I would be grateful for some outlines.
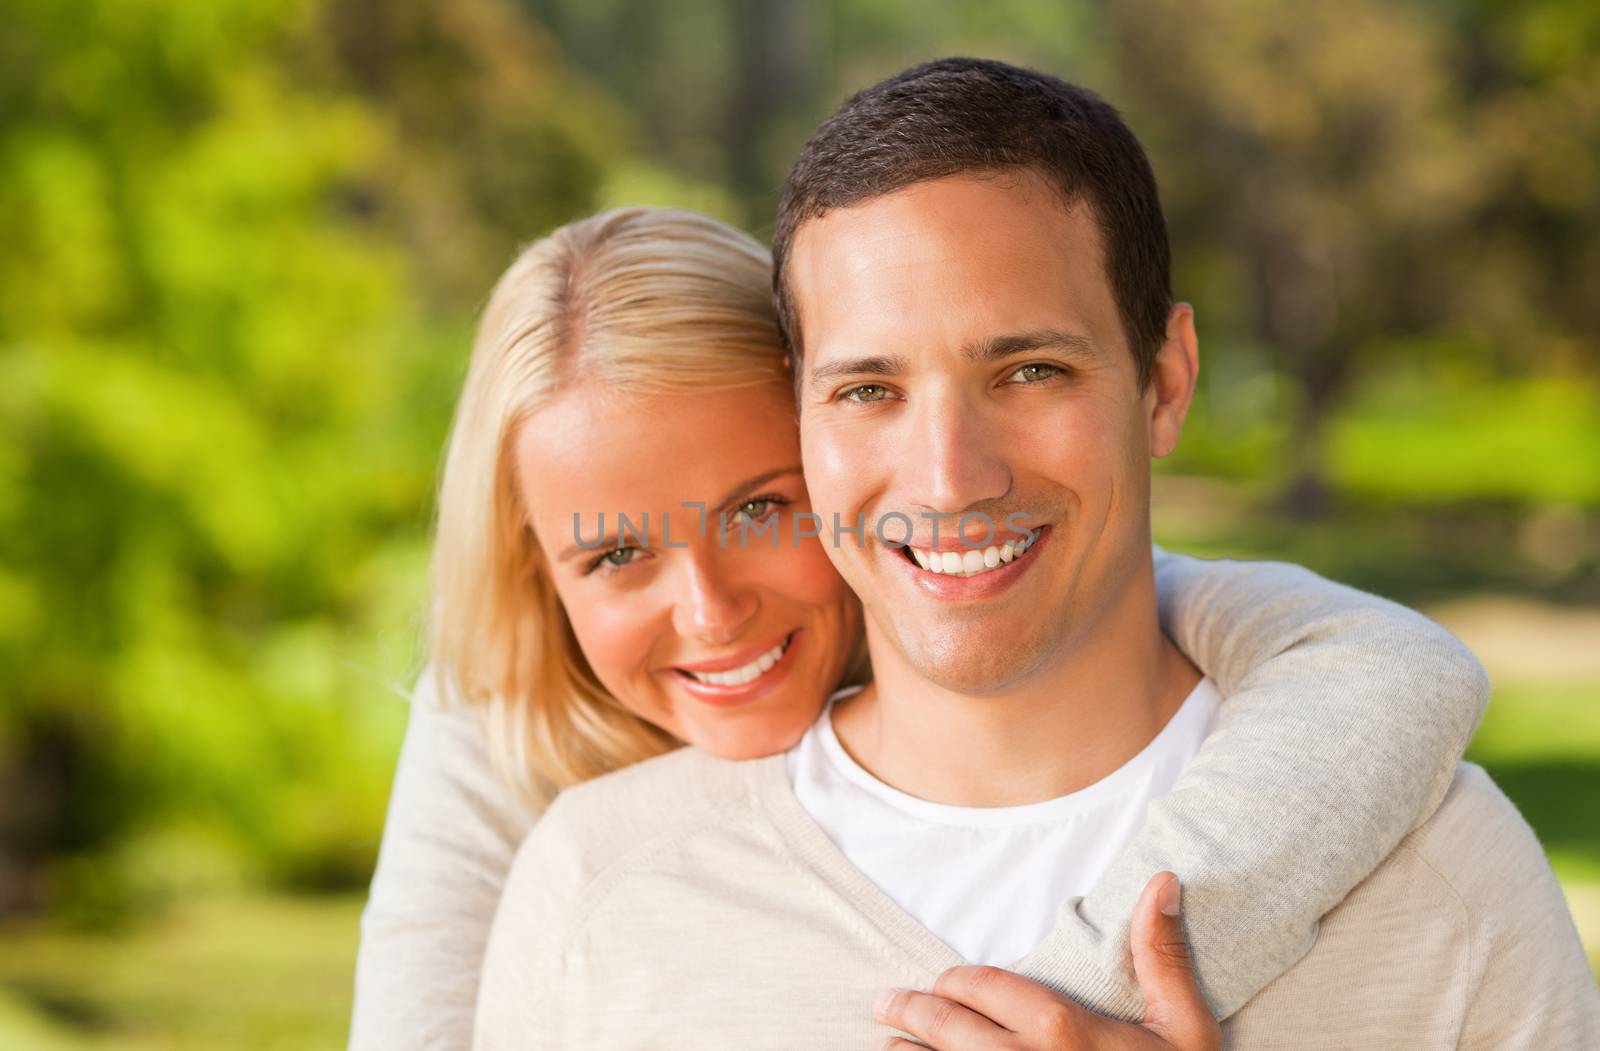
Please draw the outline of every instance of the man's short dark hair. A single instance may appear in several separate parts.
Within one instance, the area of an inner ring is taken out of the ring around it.
[[[1031,170],[1055,184],[1067,205],[1086,201],[1102,234],[1107,274],[1135,360],[1141,388],[1148,382],[1172,303],[1169,246],[1154,175],[1142,147],[1115,109],[1093,92],[1055,77],[992,60],[945,58],[916,66],[855,94],[810,137],[784,184],[773,244],[775,293],[780,331],[798,373],[803,354],[802,332],[785,271],[794,236],[804,222],[923,181],[963,174]]]

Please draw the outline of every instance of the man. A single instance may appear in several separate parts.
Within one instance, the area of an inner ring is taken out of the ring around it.
[[[1216,693],[1159,629],[1149,528],[1149,459],[1173,450],[1194,388],[1198,357],[1192,308],[1171,302],[1167,243],[1153,176],[1137,142],[1109,105],[1056,79],[990,62],[952,59],[915,68],[856,96],[809,141],[786,186],[774,246],[778,308],[792,352],[808,488],[822,521],[870,524],[830,546],[836,566],[864,602],[875,682],[825,715],[784,763],[724,764],[678,754],[581,788],[538,829],[540,864],[514,869],[487,961],[479,1041],[493,1047],[531,1026],[552,1046],[645,1046],[651,1033],[704,1032],[703,1046],[856,1046],[875,1035],[860,991],[869,981],[913,987],[879,1003],[880,1020],[940,1047],[1027,1046],[1001,1015],[1030,996],[1020,979],[981,969],[928,994],[927,975],[980,958],[1044,980],[1072,947],[1036,889],[1127,832],[1208,732]],[[1233,1047],[1600,1047],[1600,1000],[1555,881],[1529,829],[1478,767],[1462,765],[1442,805],[1327,917],[1313,949],[1225,1023]],[[675,825],[672,856],[589,850],[600,841],[633,840]],[[669,996],[642,973],[693,943]],[[654,888],[649,898],[607,891],[631,881]],[[724,799],[764,816],[738,825]],[[985,923],[964,921],[1000,903]]]

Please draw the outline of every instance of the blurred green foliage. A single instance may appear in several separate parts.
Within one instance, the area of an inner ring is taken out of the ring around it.
[[[1279,554],[1413,601],[1480,587],[1529,591],[1566,602],[1600,602],[1600,63],[1600,6],[1565,1],[1421,0],[1307,6],[1272,0],[1022,2],[715,0],[669,5],[633,0],[11,0],[0,18],[0,698],[0,910],[108,924],[160,902],[223,886],[358,887],[369,875],[405,708],[392,698],[415,674],[435,469],[468,352],[472,313],[517,245],[585,211],[627,202],[685,204],[768,233],[780,181],[807,131],[853,88],[938,53],[981,53],[1046,68],[1098,88],[1124,107],[1151,151],[1170,210],[1180,295],[1198,304],[1206,367],[1192,421],[1167,474],[1229,480],[1169,523],[1205,551]],[[1526,792],[1551,806],[1598,752],[1585,749],[1579,770],[1527,773]]]
[[[593,206],[593,186],[618,144],[606,130],[612,109],[557,76],[546,37],[499,4],[329,6],[232,0],[204,5],[111,2],[11,4],[0,37],[0,241],[0,566],[0,792],[0,912],[49,906],[100,921],[191,882],[263,878],[293,885],[355,885],[367,876],[403,710],[373,700],[410,677],[435,461],[465,357],[464,315],[521,238]]]

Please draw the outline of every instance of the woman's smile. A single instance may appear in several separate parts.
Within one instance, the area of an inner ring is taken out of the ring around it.
[[[732,657],[673,667],[668,673],[677,676],[677,685],[701,701],[714,705],[734,705],[746,703],[764,695],[781,683],[794,663],[790,656],[796,647],[801,630],[797,628],[779,639],[776,643],[751,655],[749,649]]]

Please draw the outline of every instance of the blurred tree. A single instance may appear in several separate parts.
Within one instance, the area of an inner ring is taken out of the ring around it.
[[[1443,10],[1454,46],[1451,74],[1460,80],[1473,147],[1488,154],[1486,190],[1473,218],[1473,233],[1451,272],[1456,291],[1450,305],[1514,364],[1584,371],[1600,377],[1600,340],[1593,335],[1600,324],[1600,5],[1564,0],[1528,0],[1513,5],[1486,0],[1464,0]]]
[[[688,178],[727,186],[737,203],[733,219],[758,234],[770,234],[782,181],[804,138],[847,95],[916,61],[951,53],[980,53],[1073,73],[1090,82],[1105,71],[1086,3],[998,0],[978,6],[958,0],[847,0],[822,4],[793,0],[698,0],[669,6],[644,0],[520,0],[559,41],[573,65],[615,91],[638,117],[639,145],[655,163]]]
[[[774,144],[782,152],[784,144],[774,140],[773,132],[780,129],[782,118],[795,101],[815,93],[817,65],[812,52],[813,32],[808,22],[813,9],[799,0],[742,0],[732,7],[734,71],[725,99],[724,140],[732,144],[729,182],[734,194],[760,208],[777,193],[782,177],[774,177],[772,158]],[[757,214],[748,225],[765,230],[772,224],[771,214]]]
[[[734,204],[729,219],[755,231],[770,228],[779,186],[804,125],[823,86],[815,46],[823,7],[798,0],[704,0],[669,6],[642,0],[521,0],[538,21],[549,26],[576,67],[619,93],[637,119],[639,146],[654,164],[690,182],[725,187]]]
[[[408,255],[419,263],[422,287],[451,306],[476,307],[520,244],[593,208],[607,171],[631,141],[632,125],[624,110],[566,68],[555,45],[542,28],[504,0],[329,0],[321,15],[334,51],[334,80],[363,97],[390,129],[387,149],[363,185],[370,205],[403,236]]]
[[[564,81],[548,44],[497,0],[395,5],[218,2],[17,0],[0,22],[0,422],[0,912],[53,904],[106,916],[138,885],[167,886],[219,865],[294,883],[359,882],[369,870],[402,709],[370,703],[399,669],[379,650],[398,621],[405,659],[414,651],[403,623],[417,610],[435,463],[467,352],[466,316],[517,242],[589,206],[594,182],[620,144],[607,135],[610,107]]]
[[[1298,388],[1291,440],[1290,509],[1312,515],[1326,506],[1324,429],[1336,404],[1361,374],[1390,367],[1405,339],[1449,337],[1456,345],[1492,345],[1501,359],[1548,366],[1577,356],[1600,299],[1600,217],[1596,196],[1600,127],[1600,51],[1571,48],[1559,64],[1534,70],[1515,43],[1522,19],[1568,18],[1592,38],[1594,17],[1566,4],[1521,5],[1518,17],[1499,5],[1451,7],[1358,0],[1335,6],[1248,0],[1241,2],[1129,0],[1109,7],[1119,38],[1120,96],[1159,125],[1152,137],[1177,252],[1207,271],[1203,282],[1244,300],[1219,312],[1237,323],[1229,336],[1266,346]],[[1464,33],[1452,18],[1484,31]]]

